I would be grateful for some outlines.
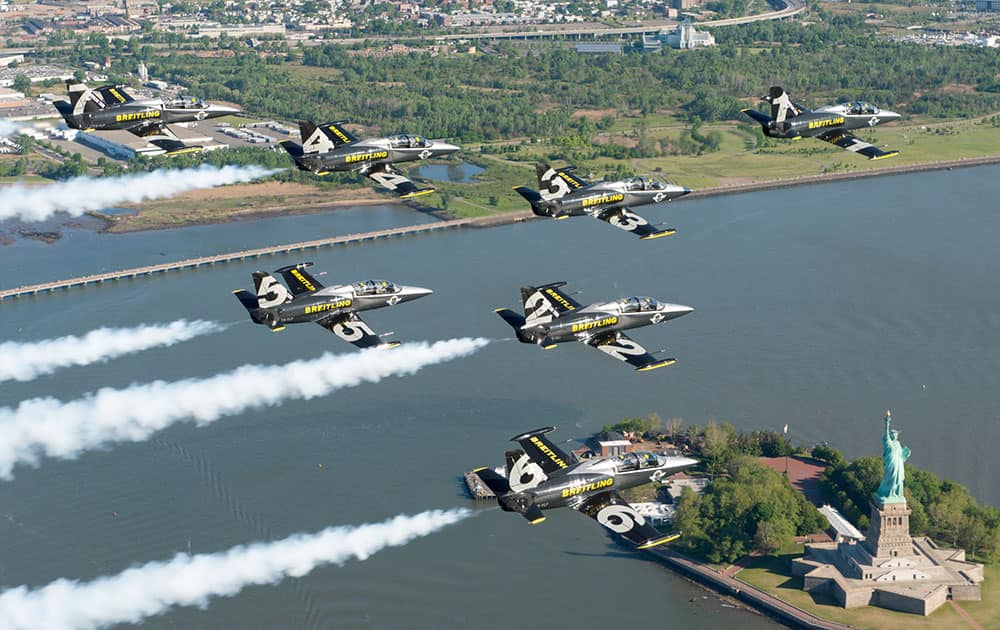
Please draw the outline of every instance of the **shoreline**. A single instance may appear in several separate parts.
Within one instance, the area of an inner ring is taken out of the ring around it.
[[[691,198],[706,197],[774,189],[847,180],[908,174],[913,173],[1000,164],[1000,155],[920,163],[899,166],[865,170],[823,174],[771,180],[726,186],[721,186],[695,190],[685,197]]]
[[[722,186],[693,190],[686,198],[704,198],[723,195],[737,194],[859,179],[890,176],[932,171],[1000,164],[1000,155],[922,163],[858,171],[812,175]],[[443,221],[456,220],[460,218],[441,209],[394,198],[375,199],[364,197],[312,204],[254,210],[245,214],[232,214],[223,218],[192,221],[183,225],[165,224],[130,228],[117,221],[96,213],[92,215],[107,222],[106,226],[97,230],[102,233],[117,234],[205,225],[213,225],[266,218],[282,215],[298,215],[315,214],[358,206],[375,205],[401,205]],[[493,214],[472,218],[471,225],[477,227],[489,227],[538,218],[529,210]],[[115,231],[115,226],[123,226]]]

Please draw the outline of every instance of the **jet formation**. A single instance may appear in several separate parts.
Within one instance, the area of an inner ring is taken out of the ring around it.
[[[588,182],[574,173],[575,167],[553,168],[545,164],[538,164],[536,170],[540,190],[536,191],[528,187],[516,187],[515,191],[530,202],[534,215],[562,219],[572,216],[590,216],[634,234],[645,241],[675,234],[675,229],[658,229],[652,226],[642,217],[631,211],[631,207],[668,201],[690,193],[689,189],[665,183],[653,178],[636,177],[618,181]]]
[[[592,518],[609,530],[621,535],[640,549],[646,549],[677,539],[680,533],[663,534],[649,524],[617,491],[659,480],[681,470],[696,465],[699,461],[686,457],[659,455],[648,452],[629,453],[613,457],[597,457],[579,460],[563,451],[545,436],[555,428],[545,427],[510,438],[519,443],[522,448],[506,452],[506,478],[490,468],[479,468],[473,472],[493,491],[502,510],[521,514],[534,525],[546,520],[542,510],[560,507],[569,507]]]
[[[524,316],[506,308],[496,309],[497,314],[513,328],[520,342],[534,343],[546,349],[552,349],[559,343],[570,341],[585,343],[633,366],[638,371],[647,371],[676,363],[676,358],[658,359],[621,331],[661,323],[693,312],[691,307],[660,302],[652,297],[627,297],[615,301],[594,303],[584,306],[560,289],[567,283],[557,282],[536,287],[523,287],[521,291],[524,305]]]
[[[70,128],[81,130],[125,130],[148,141],[171,155],[202,150],[201,146],[187,145],[172,132],[167,125],[172,123],[195,122],[241,112],[236,108],[206,103],[198,99],[181,97],[169,100],[161,98],[135,99],[121,85],[108,85],[92,88],[74,79],[68,79],[66,83],[69,101],[56,101],[55,106]]]
[[[761,124],[764,134],[769,137],[797,140],[802,137],[815,137],[849,151],[863,155],[869,159],[882,159],[898,155],[899,151],[884,151],[855,137],[850,131],[857,129],[868,129],[883,123],[900,119],[900,114],[879,108],[867,102],[857,101],[824,106],[811,111],[791,101],[782,87],[770,87],[769,94],[761,99],[771,104],[771,116],[752,109],[740,110],[745,114]]]
[[[242,288],[233,292],[249,313],[253,322],[267,326],[273,331],[283,330],[286,324],[309,322],[317,323],[342,339],[360,348],[393,348],[400,344],[395,341],[384,341],[359,317],[358,312],[380,308],[414,300],[432,293],[430,289],[411,286],[401,286],[385,280],[372,280],[326,287],[305,270],[313,264],[306,262],[275,270],[287,282],[288,288],[268,273],[258,271],[253,273],[256,295]]]
[[[322,175],[334,171],[348,171],[362,174],[405,199],[433,192],[433,188],[420,188],[392,166],[397,163],[447,156],[459,150],[458,146],[414,135],[400,135],[360,140],[345,128],[344,121],[317,125],[310,121],[299,121],[301,144],[291,141],[282,141],[281,145],[293,158],[299,169]]]

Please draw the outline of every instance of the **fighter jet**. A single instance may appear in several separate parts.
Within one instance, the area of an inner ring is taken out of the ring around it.
[[[239,113],[239,109],[207,103],[191,98],[179,98],[168,100],[157,98],[136,100],[121,85],[107,85],[91,89],[82,82],[69,78],[66,82],[69,101],[58,101],[54,104],[70,128],[84,130],[126,130],[162,149],[169,155],[198,151],[202,146],[186,145],[166,126],[171,123],[194,122]]]
[[[565,452],[545,437],[554,427],[546,427],[512,437],[523,448],[506,452],[507,478],[489,468],[480,468],[473,471],[494,492],[502,510],[520,513],[534,525],[545,520],[543,509],[567,506],[589,516],[611,531],[620,534],[640,549],[646,549],[677,539],[680,533],[663,535],[646,521],[616,490],[629,488],[659,480],[676,472],[697,464],[697,460],[678,456],[657,455],[649,452],[629,453],[613,457],[597,457],[580,460]]]
[[[332,171],[352,171],[365,175],[380,185],[398,194],[405,199],[433,192],[433,188],[420,188],[391,166],[396,163],[446,156],[459,150],[458,146],[413,135],[401,135],[360,140],[344,127],[344,121],[323,124],[318,126],[310,121],[299,121],[302,145],[292,141],[282,141],[281,145],[294,159],[299,169],[322,175]]]
[[[675,234],[675,229],[656,229],[640,216],[630,211],[630,207],[669,201],[690,193],[689,189],[665,183],[653,178],[637,177],[619,181],[589,183],[574,173],[575,167],[553,168],[545,164],[538,164],[536,170],[540,192],[524,186],[513,189],[530,202],[534,215],[563,219],[572,216],[588,215],[635,234],[645,241]]]
[[[355,282],[351,284],[326,287],[305,270],[314,263],[306,262],[276,270],[288,285],[288,289],[268,273],[258,271],[253,273],[256,295],[242,288],[233,292],[249,313],[253,322],[267,326],[273,331],[280,331],[289,323],[315,322],[344,340],[360,348],[391,348],[400,345],[395,341],[384,341],[359,316],[357,312],[391,306],[432,294],[431,290],[419,287],[397,285],[385,280]]]
[[[691,307],[660,302],[650,297],[628,297],[615,301],[582,305],[560,289],[566,282],[558,282],[535,287],[525,287],[521,289],[525,312],[524,317],[507,308],[496,309],[497,313],[513,328],[520,342],[535,343],[546,349],[552,349],[559,343],[569,341],[583,342],[635,367],[637,371],[647,371],[676,363],[676,358],[658,359],[622,332],[623,330],[661,323],[693,312]]]
[[[771,104],[771,116],[752,109],[740,110],[761,124],[765,135],[769,137],[798,139],[802,137],[815,137],[847,150],[863,155],[869,159],[882,159],[897,155],[899,151],[884,151],[851,135],[850,130],[872,128],[879,124],[900,119],[901,114],[878,108],[870,103],[857,101],[825,106],[811,111],[791,101],[782,87],[770,87],[768,96],[761,98]]]

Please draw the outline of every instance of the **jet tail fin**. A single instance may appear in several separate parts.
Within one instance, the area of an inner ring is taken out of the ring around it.
[[[322,124],[318,125],[312,121],[304,120],[299,122],[300,132],[302,143],[302,149],[305,154],[326,153],[338,147],[355,143],[359,140],[343,126],[343,121]]]
[[[512,327],[519,341],[526,343],[533,343],[532,338],[525,333],[522,329],[525,323],[525,318],[521,315],[507,308],[500,308],[495,311],[506,323]]]
[[[772,117],[775,121],[779,123],[796,116],[801,113],[799,109],[790,99],[788,95],[781,86],[772,86],[765,100],[771,103]]]
[[[576,462],[576,458],[566,453],[553,442],[547,438],[546,434],[554,431],[555,427],[544,427],[512,437],[511,440],[519,443],[531,460],[540,465],[545,473],[550,475]]]
[[[234,290],[233,292],[236,297],[247,310],[253,322],[257,324],[262,324],[264,322],[260,315],[260,310],[258,300],[252,293],[244,289]]]
[[[288,289],[268,273],[257,271],[252,274],[255,286],[257,300],[259,308],[266,309],[281,305],[293,298]]]
[[[514,190],[530,203],[532,211],[536,216],[554,216],[551,210],[544,202],[542,195],[537,191],[525,186],[514,187]]]

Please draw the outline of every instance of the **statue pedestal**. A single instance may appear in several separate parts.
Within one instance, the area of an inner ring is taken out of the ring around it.
[[[911,556],[915,554],[913,543],[909,531],[909,518],[911,511],[905,502],[894,503],[871,503],[870,527],[864,544],[875,560],[894,557]]]

